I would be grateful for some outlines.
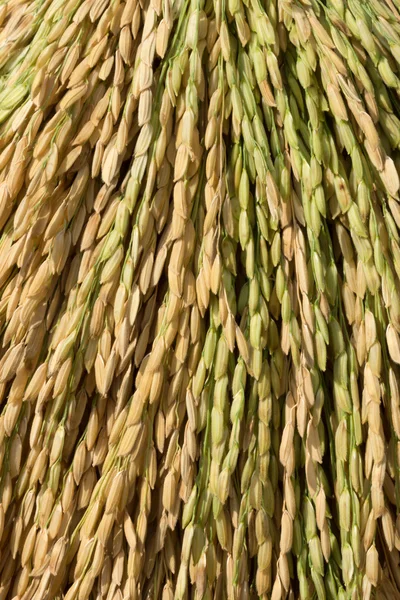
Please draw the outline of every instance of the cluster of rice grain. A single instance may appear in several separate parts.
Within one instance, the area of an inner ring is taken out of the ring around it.
[[[400,596],[400,0],[58,0],[11,0],[0,5],[0,600],[397,600]]]

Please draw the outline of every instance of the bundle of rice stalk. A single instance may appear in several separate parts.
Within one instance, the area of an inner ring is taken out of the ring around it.
[[[400,1],[394,0],[142,0],[11,0],[0,5],[0,600],[400,600]]]

